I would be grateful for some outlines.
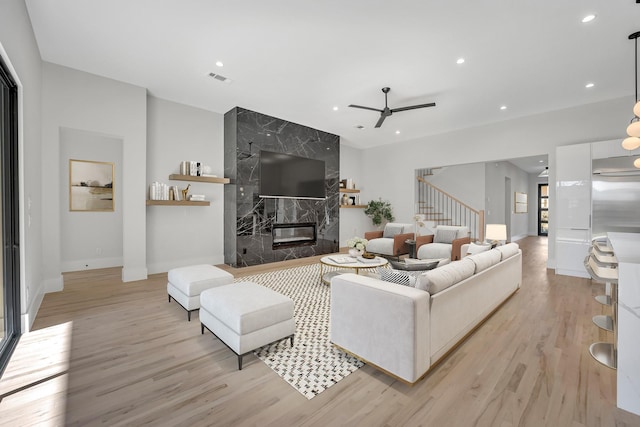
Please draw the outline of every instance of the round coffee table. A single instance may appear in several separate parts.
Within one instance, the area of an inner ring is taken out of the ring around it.
[[[359,261],[358,258],[354,258],[342,254],[338,255],[334,255],[326,256],[320,259],[320,277],[322,282],[328,285],[333,277],[337,275],[346,273],[342,270],[338,271],[330,271],[323,274],[323,266],[327,266],[340,269],[351,269],[355,270],[355,274],[359,274],[359,269],[371,269],[385,266],[389,263],[387,259],[380,257],[376,257],[375,260],[367,260],[367,262]],[[348,262],[350,257],[351,262]]]

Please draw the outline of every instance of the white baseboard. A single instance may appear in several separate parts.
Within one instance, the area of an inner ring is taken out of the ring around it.
[[[76,271],[97,269],[115,267],[121,267],[123,264],[123,257],[112,257],[110,258],[96,258],[70,261],[62,262],[62,272],[67,272]]]
[[[528,237],[528,234],[519,234],[521,235],[512,236],[511,239],[512,242],[523,239],[523,238]]]
[[[42,290],[44,286],[39,287],[39,292],[35,294],[29,305],[26,310],[26,312],[21,314],[21,329],[22,333],[29,332],[34,322],[44,297],[44,293]]]

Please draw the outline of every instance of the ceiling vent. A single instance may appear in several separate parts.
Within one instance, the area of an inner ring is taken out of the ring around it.
[[[211,72],[210,74],[209,72],[209,76],[219,81],[226,83],[231,83],[232,81],[232,80],[222,75]]]

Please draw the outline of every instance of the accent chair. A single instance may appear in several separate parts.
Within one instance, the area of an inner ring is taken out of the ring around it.
[[[384,230],[365,232],[364,238],[368,240],[366,247],[367,252],[369,252],[387,257],[400,257],[400,255],[408,254],[410,249],[408,244],[405,244],[406,240],[414,238],[414,224],[410,223],[390,223],[385,224]]]
[[[428,259],[449,258],[453,261],[461,259],[461,249],[462,245],[470,243],[469,229],[465,226],[456,226],[438,225],[435,229],[434,234],[430,235],[418,236],[416,240],[416,253],[418,259]]]

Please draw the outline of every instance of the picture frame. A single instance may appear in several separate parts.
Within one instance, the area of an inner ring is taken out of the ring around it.
[[[114,194],[115,190],[114,185],[115,167],[114,163],[110,162],[87,160],[69,159],[69,210],[73,212],[111,212],[115,211]]]
[[[514,199],[514,212],[517,213],[527,213],[528,211],[528,197],[527,193],[515,192]]]

